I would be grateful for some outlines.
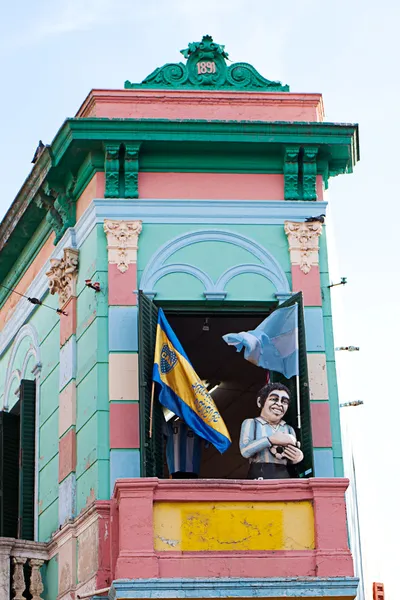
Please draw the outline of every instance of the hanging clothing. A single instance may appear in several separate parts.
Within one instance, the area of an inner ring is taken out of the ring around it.
[[[178,420],[166,423],[164,431],[166,436],[166,454],[168,469],[173,478],[180,478],[197,477],[200,471],[201,456],[203,440],[189,428],[185,422]]]

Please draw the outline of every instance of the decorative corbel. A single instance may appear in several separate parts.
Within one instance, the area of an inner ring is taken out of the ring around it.
[[[74,192],[77,178],[71,175],[69,183],[66,185],[65,189],[59,192],[56,197],[54,204],[54,206],[60,215],[63,223],[62,230],[56,239],[56,244],[68,228],[74,226],[76,222],[76,200]]]
[[[317,200],[316,178],[317,174],[317,162],[316,160],[318,152],[318,147],[312,146],[304,146],[303,163],[303,200]]]
[[[125,198],[139,198],[138,189],[139,154],[140,143],[136,143],[134,144],[125,144],[125,151],[124,170],[125,178]]]
[[[59,307],[62,309],[69,300],[72,297],[76,296],[76,289],[78,270],[78,262],[79,250],[71,248],[65,248],[63,252],[63,259],[50,259],[51,268],[46,274],[49,280],[49,290],[51,294],[59,293]]]
[[[104,229],[107,238],[108,260],[109,264],[116,264],[118,269],[121,273],[125,273],[128,269],[130,264],[136,263],[137,259],[138,239],[142,229],[142,221],[132,221],[114,220],[104,219]]]
[[[284,164],[283,168],[284,176],[284,196],[285,200],[299,200],[299,194],[298,188],[299,184],[299,156],[300,146],[285,146]]]
[[[285,232],[288,238],[291,263],[293,265],[299,265],[302,272],[306,274],[310,272],[312,266],[318,266],[319,262],[319,237],[322,232],[322,224],[318,222],[303,223],[297,222],[285,221],[284,226]]]
[[[105,172],[105,192],[104,194],[105,198],[119,198],[119,180],[120,164],[119,160],[120,150],[120,144],[105,144],[105,164],[104,168]]]
[[[65,190],[59,191],[54,189],[46,182],[38,191],[35,201],[37,205],[47,211],[46,219],[51,226],[56,235],[54,244],[56,245],[68,228],[74,226],[76,222],[76,205],[75,201],[74,190],[76,179],[72,176]]]
[[[46,191],[42,188],[40,188],[35,198],[35,202],[39,208],[41,208],[47,211],[46,220],[49,224],[54,232],[56,233],[56,237],[59,236],[63,226],[62,218],[54,206],[56,197],[54,191],[47,188]]]

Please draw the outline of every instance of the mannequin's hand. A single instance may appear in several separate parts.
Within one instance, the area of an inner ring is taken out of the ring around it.
[[[301,450],[295,446],[289,445],[291,446],[286,446],[282,454],[285,457],[289,460],[294,464],[300,463],[304,456]]]
[[[272,445],[285,446],[291,445],[293,446],[295,442],[295,440],[293,436],[289,434],[283,433],[278,432],[268,437]]]

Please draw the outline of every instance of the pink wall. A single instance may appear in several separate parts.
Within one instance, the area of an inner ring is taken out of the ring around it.
[[[177,91],[165,90],[139,90],[92,90],[78,111],[76,117],[93,117],[151,119],[194,119],[217,120],[282,121],[323,121],[323,114],[322,94],[303,94],[259,92],[197,91],[181,90]]]
[[[302,291],[304,304],[306,306],[322,306],[321,287],[319,267],[318,265],[312,266],[309,273],[305,273],[301,270],[300,266],[296,264],[292,265],[291,269],[292,273],[292,288],[293,292],[297,292]]]
[[[329,402],[312,402],[311,405],[312,438],[314,447],[332,447],[332,441],[330,415]]]
[[[94,198],[104,198],[105,180],[105,175],[102,171],[94,175],[78,199],[76,203],[76,220],[78,221],[86,209],[90,204]]]
[[[182,199],[231,199],[264,200],[284,200],[284,184],[283,175],[275,174],[248,174],[216,173],[153,173],[141,172],[139,176],[139,198],[160,198],[165,199],[169,198]]]
[[[317,175],[316,180],[316,186],[317,196],[317,200],[323,200],[324,198],[324,188],[323,179],[321,175]]]

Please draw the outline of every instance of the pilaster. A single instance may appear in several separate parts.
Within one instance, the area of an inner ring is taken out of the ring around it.
[[[139,400],[138,371],[138,329],[137,288],[137,261],[138,241],[142,228],[142,221],[104,220],[104,228],[107,238],[109,286],[109,377],[110,425],[110,493],[112,493],[116,478],[140,477]]]
[[[305,222],[285,221],[284,228],[288,239],[292,276],[292,292],[302,291],[305,308],[307,359],[310,391],[315,477],[334,477],[333,462],[331,424],[330,419],[327,369],[323,323],[321,288],[319,265],[319,238],[322,233],[322,224],[318,222]]]
[[[76,515],[76,373],[77,369],[76,354],[76,344],[77,282],[79,259],[79,250],[72,248],[64,248],[62,259],[51,259],[51,268],[46,274],[49,280],[50,294],[59,294],[59,307],[62,312],[60,316],[60,369],[59,392],[59,525],[61,526]]]

